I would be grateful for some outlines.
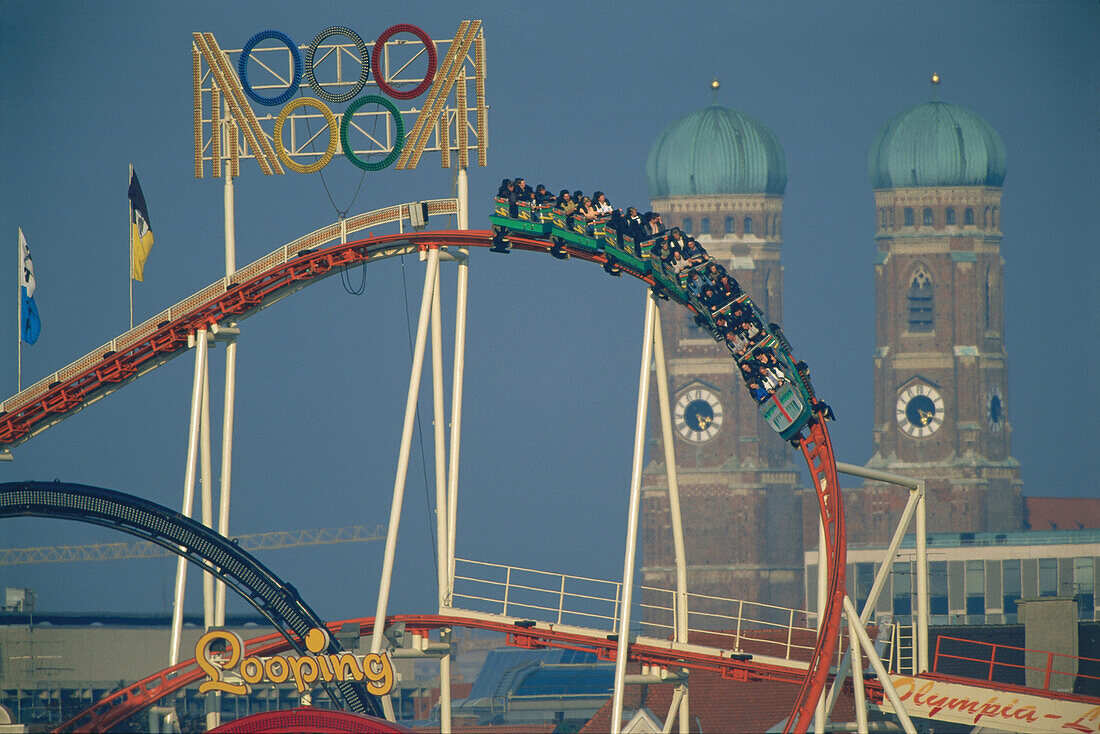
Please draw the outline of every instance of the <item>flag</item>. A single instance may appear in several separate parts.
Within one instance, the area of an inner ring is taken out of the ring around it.
[[[142,282],[144,266],[153,245],[153,234],[149,220],[146,204],[137,176],[131,167],[129,187],[130,213],[131,278]]]
[[[21,292],[20,305],[20,337],[22,342],[32,345],[36,342],[41,330],[40,318],[33,298],[36,287],[33,264],[26,241],[20,227],[18,233],[20,256],[20,288]]]

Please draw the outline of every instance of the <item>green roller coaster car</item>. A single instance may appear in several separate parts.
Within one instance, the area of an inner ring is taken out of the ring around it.
[[[567,258],[565,247],[605,257],[605,270],[616,276],[624,269],[644,279],[651,279],[656,293],[687,307],[696,313],[696,323],[709,331],[716,342],[725,343],[725,336],[716,323],[716,317],[729,314],[738,306],[749,309],[752,321],[760,326],[762,332],[753,338],[752,353],[765,348],[774,354],[785,380],[759,403],[759,412],[766,422],[785,440],[795,441],[814,414],[815,408],[821,404],[816,401],[804,363],[795,363],[790,346],[777,324],[767,324],[760,310],[746,293],[713,311],[685,284],[691,272],[701,273],[713,258],[675,273],[652,251],[660,237],[645,240],[638,247],[633,237],[615,232],[605,220],[590,223],[576,213],[568,215],[552,206],[521,202],[515,204],[516,216],[510,216],[510,205],[507,199],[496,198],[490,219],[495,234],[493,250],[508,252],[506,238],[509,233],[524,234],[550,242],[549,252],[556,257]]]

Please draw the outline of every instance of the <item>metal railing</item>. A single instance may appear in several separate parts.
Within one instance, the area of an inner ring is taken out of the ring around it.
[[[608,633],[617,633],[622,599],[622,583],[618,582],[458,558],[449,606],[481,612],[594,629]],[[688,593],[688,629],[692,643],[733,651],[742,651],[788,659],[808,659],[814,648],[816,630],[812,623],[813,615],[803,610],[700,594]],[[644,616],[638,624],[642,635],[659,639],[673,639],[675,591],[640,584],[636,588]]]
[[[932,670],[937,673],[1048,690],[1072,691],[1083,684],[1093,690],[1100,688],[1100,675],[1081,672],[1082,664],[1095,672],[1100,672],[1100,660],[1052,652],[945,636],[937,637]]]

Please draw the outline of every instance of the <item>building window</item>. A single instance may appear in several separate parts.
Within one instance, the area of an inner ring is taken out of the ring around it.
[[[681,226],[681,230],[686,234],[692,234],[692,218],[683,218]]]
[[[1014,623],[1017,612],[1017,602],[1021,596],[1021,564],[1019,559],[1005,560],[1002,567],[1003,578],[1002,582],[1003,590],[1003,611],[1006,616],[1006,623]]]
[[[929,594],[930,614],[946,616],[949,612],[947,561],[934,561],[929,563]]]
[[[744,234],[753,234],[754,230],[753,225],[753,219],[750,217],[744,217]]]
[[[933,211],[929,208],[925,208],[922,215],[923,219],[923,224],[926,226],[932,226],[934,222],[933,217]]]
[[[931,276],[923,265],[918,265],[911,278],[907,297],[908,303],[908,330],[916,332],[929,332],[933,330],[933,288]]]
[[[866,602],[874,582],[875,572],[874,563],[856,563],[856,588],[857,608],[862,609]]]
[[[1091,557],[1073,558],[1074,563],[1073,572],[1073,589],[1078,601],[1079,613],[1079,620],[1092,620],[1095,608],[1094,585],[1094,559]]]
[[[992,327],[991,309],[994,290],[994,275],[993,266],[988,266],[985,281],[984,296],[985,328],[988,332]]]
[[[1057,559],[1051,558],[1040,558],[1038,561],[1038,577],[1039,597],[1053,596],[1057,596]]]
[[[967,616],[980,616],[984,618],[986,606],[985,599],[985,562],[981,560],[967,560],[965,565],[966,610]],[[983,623],[984,619],[971,620],[975,623]]]
[[[909,617],[912,613],[913,575],[911,562],[895,562],[892,569],[893,579],[893,612],[896,617]]]
[[[700,221],[700,234],[710,234],[710,223],[709,218],[703,217]]]
[[[903,213],[903,222],[905,226],[914,226],[915,223],[914,218],[914,213],[913,209],[909,207],[905,207]]]
[[[964,225],[974,225],[975,222],[974,211],[972,208],[966,208],[964,215]]]
[[[725,217],[725,234],[735,234],[735,217]]]
[[[946,224],[949,225],[955,225],[956,221],[955,210],[952,208],[947,208],[945,212]]]

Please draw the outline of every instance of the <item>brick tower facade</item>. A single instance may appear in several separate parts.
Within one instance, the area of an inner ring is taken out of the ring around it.
[[[802,495],[791,449],[759,417],[724,345],[718,344],[683,309],[667,307],[660,314],[667,361],[677,470],[686,547],[689,593],[799,607],[802,602]],[[732,275],[772,321],[782,321],[782,191],[786,181],[785,159],[773,135],[761,124],[734,111],[712,106],[671,125],[651,151],[649,165],[653,210],[661,214],[666,227],[678,226],[690,232]],[[675,589],[675,564],[663,444],[656,397],[650,405],[649,462],[643,481],[643,584],[666,589]],[[746,159],[708,137],[728,123],[732,124],[751,151],[754,133],[772,155]],[[692,600],[691,611],[708,611],[706,601]],[[690,145],[671,131],[688,127]]]

